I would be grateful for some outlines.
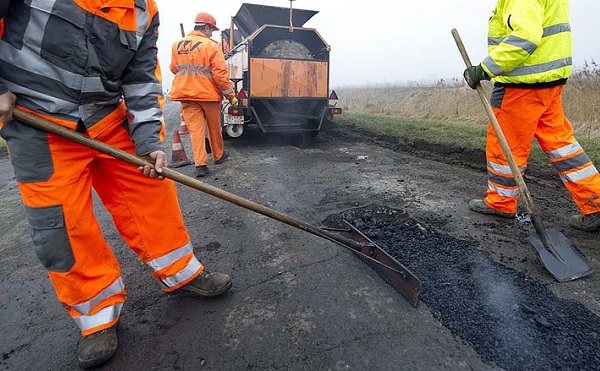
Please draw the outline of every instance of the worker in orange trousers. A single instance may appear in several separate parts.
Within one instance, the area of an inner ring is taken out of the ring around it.
[[[490,101],[495,115],[521,172],[525,172],[533,139],[536,139],[554,167],[581,213],[570,218],[571,227],[586,231],[600,231],[600,174],[573,134],[573,128],[563,112],[562,97],[563,89],[572,71],[572,40],[567,1],[551,1],[543,2],[512,0],[499,0],[489,22],[488,43],[488,55],[480,64],[467,68],[463,74],[469,86],[474,89],[480,81],[491,79],[494,83]],[[487,196],[483,199],[470,200],[469,206],[471,210],[481,213],[511,218],[516,214],[519,190],[492,124],[488,125],[486,151],[488,174]]]
[[[224,146],[221,125],[221,104],[223,96],[230,101],[231,107],[237,107],[238,102],[234,92],[233,85],[229,78],[228,70],[220,44],[210,38],[213,32],[218,30],[215,18],[206,12],[201,12],[196,15],[194,30],[173,44],[172,49],[170,68],[175,77],[172,84],[170,100],[181,101],[183,115],[189,129],[195,167],[195,176],[202,177],[209,173],[205,140],[205,131],[208,127],[208,138],[212,152],[212,157],[216,165],[223,162],[229,157],[229,153],[224,150]]]
[[[194,254],[192,243],[184,224],[174,183],[160,175],[167,159],[163,150],[165,131],[162,112],[163,97],[156,45],[158,34],[158,9],[153,0],[123,2],[54,0],[49,8],[34,2],[0,0],[0,117],[3,123],[0,134],[6,141],[31,232],[35,253],[47,271],[58,298],[77,325],[82,336],[77,349],[78,364],[84,368],[95,367],[109,360],[117,351],[117,325],[127,296],[119,264],[103,235],[94,213],[92,189],[96,191],[126,243],[149,269],[165,292],[191,292],[203,297],[220,295],[231,287],[233,280],[226,274],[209,272]],[[88,148],[34,128],[13,118],[14,106],[132,154],[145,157],[151,164],[137,168],[126,163]]]

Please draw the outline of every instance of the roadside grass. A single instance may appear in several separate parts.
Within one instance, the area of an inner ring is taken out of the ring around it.
[[[341,124],[351,124],[372,131],[388,135],[393,137],[404,138],[411,140],[420,139],[434,143],[452,144],[469,148],[480,148],[485,145],[485,134],[486,130],[485,126],[472,124],[467,122],[433,119],[414,118],[379,114],[365,113],[354,111],[345,111],[342,115],[335,118],[335,121]]]
[[[5,141],[1,138],[0,139],[0,151],[4,151],[6,149],[6,145]]]
[[[579,142],[582,146],[587,154],[593,162],[596,167],[600,169],[600,137],[589,138],[581,135],[577,137]]]
[[[487,125],[473,122],[436,119],[428,119],[410,118],[377,114],[362,113],[353,111],[346,111],[334,120],[341,125],[353,125],[367,130],[397,138],[403,138],[409,140],[423,140],[427,142],[458,146],[467,149],[476,149],[485,150]],[[586,135],[576,135],[578,140],[596,166],[600,166],[600,136],[590,137]],[[534,139],[529,163],[547,164],[548,160],[545,154]]]
[[[403,138],[407,140],[423,140],[435,144],[442,144],[456,146],[468,149],[474,149],[485,150],[485,138],[487,129],[486,125],[472,123],[467,121],[409,118],[376,114],[370,114],[348,111],[334,119],[341,125],[353,125],[371,131],[397,138]],[[530,163],[542,163],[547,160],[539,146],[535,145],[532,149]]]
[[[411,140],[423,140],[433,143],[448,144],[471,149],[485,149],[485,139],[488,119],[477,94],[461,80],[455,79],[450,81],[441,80],[432,86],[421,86],[417,84],[407,86],[384,84],[386,85],[341,88],[335,89],[339,99],[338,106],[343,108],[343,114],[335,117],[335,121],[341,124],[349,124],[386,135]],[[563,100],[565,114],[573,126],[576,137],[596,166],[600,168],[600,66],[592,61],[573,73],[564,89]],[[530,157],[530,163],[548,163],[548,159],[534,140]],[[490,85],[486,82],[484,86],[489,95]]]

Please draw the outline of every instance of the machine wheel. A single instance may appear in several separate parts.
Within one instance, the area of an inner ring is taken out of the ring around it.
[[[225,127],[225,132],[229,138],[237,138],[241,136],[243,134],[244,130],[244,125],[236,124],[230,124]]]

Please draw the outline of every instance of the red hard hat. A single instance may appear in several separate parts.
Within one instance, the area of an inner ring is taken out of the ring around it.
[[[212,25],[211,26],[215,29],[213,30],[217,31],[220,29],[216,26],[216,21],[214,17],[210,14],[205,12],[201,12],[197,14],[195,19],[195,23]]]

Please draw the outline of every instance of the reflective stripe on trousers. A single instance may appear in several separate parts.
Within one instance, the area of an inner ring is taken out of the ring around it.
[[[94,214],[92,186],[111,215],[115,225],[128,246],[154,271],[153,276],[162,282],[165,292],[177,289],[197,276],[204,268],[194,255],[191,243],[180,212],[175,185],[171,180],[151,179],[137,172],[136,167],[53,135],[44,133],[14,121],[2,127],[2,133],[11,149],[12,161],[30,225],[36,254],[47,269],[58,296],[85,335],[99,331],[117,322],[126,294],[122,281],[119,263],[103,236],[100,226]],[[134,153],[134,146],[125,128],[116,124],[113,129],[102,134],[98,139],[112,146]]]
[[[584,215],[600,211],[600,175],[573,135],[573,128],[564,115],[561,98],[563,86],[541,89],[521,89],[495,86],[491,96],[492,107],[508,143],[517,165],[522,172],[526,169],[533,139],[535,138],[550,160],[576,204]],[[499,211],[510,213],[516,212],[519,192],[497,137],[491,124],[488,124],[487,136],[486,155],[488,165],[488,186],[486,203]]]

